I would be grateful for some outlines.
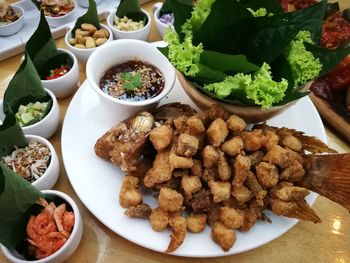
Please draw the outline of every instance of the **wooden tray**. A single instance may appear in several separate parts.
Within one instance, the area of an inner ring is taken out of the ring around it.
[[[320,98],[311,93],[310,97],[317,109],[323,120],[326,122],[335,130],[341,135],[350,143],[350,114],[345,114],[345,110],[341,109],[341,106],[333,105],[327,101]]]

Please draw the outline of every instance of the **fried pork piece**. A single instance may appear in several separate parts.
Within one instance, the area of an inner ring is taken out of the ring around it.
[[[243,131],[246,127],[246,122],[240,117],[236,115],[231,115],[226,122],[229,130],[235,132],[239,132]]]
[[[237,200],[240,205],[242,205],[244,204],[253,198],[254,195],[253,194],[247,187],[243,186],[239,187],[232,187],[231,195]]]
[[[239,154],[240,154],[244,147],[244,144],[242,138],[238,136],[236,136],[231,139],[227,141],[222,144],[221,149],[227,154],[233,157],[238,155]]]
[[[219,222],[215,222],[212,227],[211,234],[213,241],[217,243],[225,252],[229,251],[231,247],[232,247],[236,240],[236,234],[235,230],[230,229],[226,228],[223,224]]]
[[[273,131],[267,130],[263,130],[264,135],[265,137],[265,141],[264,145],[267,150],[270,150],[273,146],[278,145],[279,141],[279,136]]]
[[[187,117],[183,116],[180,116],[174,120],[174,125],[176,129],[176,132],[179,134],[184,133],[186,131],[187,127]]]
[[[295,137],[291,135],[286,135],[281,139],[280,144],[285,147],[287,147],[295,151],[300,151],[302,149],[302,145],[299,140]]]
[[[181,183],[181,188],[183,189],[185,196],[187,199],[191,199],[193,194],[197,192],[202,188],[202,184],[200,178],[196,176],[190,176],[186,175],[182,178]]]
[[[193,160],[192,158],[179,156],[176,154],[176,150],[177,138],[174,138],[174,142],[171,148],[171,150],[169,156],[169,164],[172,170],[179,168],[184,169],[190,169],[193,165]]]
[[[166,125],[162,125],[152,129],[152,130],[150,133],[150,140],[157,151],[161,151],[168,147],[170,144],[173,138],[173,130],[170,126]]]
[[[305,171],[301,163],[296,160],[294,160],[292,164],[283,170],[280,174],[280,180],[288,181],[291,182],[295,182],[300,181],[303,177],[305,173]]]
[[[186,206],[190,207],[195,213],[200,213],[209,211],[212,206],[213,202],[212,196],[209,189],[202,189],[197,193],[193,194],[192,199],[187,202]]]
[[[216,203],[218,203],[230,198],[231,189],[231,185],[229,182],[211,181],[208,184],[209,187],[213,196],[213,201]]]
[[[164,252],[169,253],[170,253],[176,250],[183,242],[185,238],[187,230],[186,220],[184,217],[180,216],[176,216],[169,219],[169,224],[172,228],[173,232],[171,236],[171,240],[166,251]]]
[[[218,169],[218,174],[220,178],[222,181],[226,181],[230,179],[232,174],[231,168],[228,163],[224,153],[221,150],[219,153]]]
[[[168,148],[165,150],[157,153],[156,157],[153,163],[153,167],[148,171],[144,179],[144,185],[149,188],[153,187],[156,184],[162,183],[170,180],[172,176],[172,170],[169,161],[170,149]]]
[[[139,187],[140,187],[139,183],[139,179],[136,177],[129,176],[125,176],[124,178],[119,196],[119,202],[122,207],[127,208],[138,205],[138,204],[142,203],[143,199],[142,193],[140,192]]]
[[[260,206],[263,206],[263,200],[265,197],[267,193],[267,191],[263,190],[256,177],[252,172],[249,172],[249,173],[246,180],[246,185],[253,193],[256,199]]]
[[[143,203],[138,205],[130,207],[126,210],[124,214],[127,216],[135,218],[148,218],[151,214],[152,210],[150,206],[147,204],[146,204]]]
[[[262,218],[262,209],[263,209],[259,203],[255,200],[251,200],[249,204],[248,208],[245,209],[243,213],[244,213],[244,221],[242,226],[240,229],[241,231],[246,232],[250,230],[255,224],[258,218]]]
[[[256,167],[256,176],[261,186],[266,189],[274,187],[278,183],[279,179],[278,169],[275,165],[265,162],[260,162]]]
[[[257,165],[263,160],[264,154],[262,151],[257,151],[255,152],[254,152],[249,155],[248,156],[251,162],[251,166],[254,167]]]
[[[277,198],[283,201],[293,201],[304,200],[304,199],[310,192],[306,188],[294,186],[292,183],[286,182],[282,182],[284,183],[281,183],[270,191],[270,195],[275,198]]]
[[[203,171],[202,162],[199,160],[194,159],[193,162],[193,166],[191,168],[191,173],[195,176],[201,177],[203,173]]]
[[[153,209],[149,217],[151,225],[153,230],[158,232],[165,231],[168,225],[169,221],[169,213],[166,211],[165,211],[159,207]]]
[[[241,187],[243,184],[247,177],[250,172],[251,162],[249,157],[239,154],[235,159],[234,164],[234,178],[232,183],[234,187]]]
[[[214,203],[210,208],[208,212],[208,224],[211,226],[213,226],[215,222],[217,222],[221,219],[219,218],[220,214],[220,209],[222,205]]]
[[[180,188],[181,182],[181,177],[175,177],[173,176],[170,180],[163,183],[157,184],[156,183],[153,187],[154,190],[159,190],[164,187],[170,188],[176,190]]]
[[[244,142],[244,144],[245,150],[250,151],[256,151],[260,149],[266,142],[266,139],[261,129],[255,129],[255,130],[243,132],[242,133],[241,135]]]
[[[206,132],[209,142],[215,147],[219,147],[225,140],[228,134],[228,131],[227,126],[224,120],[220,118],[219,118],[217,119],[216,119],[211,123]]]
[[[192,116],[188,118],[186,122],[187,125],[191,134],[196,134],[201,133],[205,131],[205,127],[202,121],[199,117],[195,116]]]
[[[164,187],[162,188],[161,188],[159,193],[158,200],[159,207],[166,211],[171,212],[178,212],[182,210],[182,207],[184,199],[182,195],[176,191],[172,189]]]
[[[187,229],[189,232],[197,233],[202,232],[205,228],[206,227],[207,215],[203,213],[201,214],[193,214],[189,215],[186,219]]]
[[[263,161],[269,162],[282,168],[285,168],[292,164],[295,158],[291,152],[278,145],[275,145],[267,152],[263,159]]]
[[[213,146],[209,145],[206,145],[202,152],[203,164],[203,166],[207,168],[211,168],[216,167],[220,157],[218,152]]]
[[[220,221],[226,228],[233,229],[237,229],[241,227],[243,225],[244,221],[244,215],[242,211],[238,209],[236,209],[229,207],[221,207],[220,209],[220,213],[219,217]]]
[[[176,154],[180,156],[186,157],[190,157],[194,156],[197,152],[199,144],[199,140],[195,137],[187,134],[180,134],[177,141]]]

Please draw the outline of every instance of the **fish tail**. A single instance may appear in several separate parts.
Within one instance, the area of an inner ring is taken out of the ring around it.
[[[350,211],[350,153],[346,153],[344,154],[314,155],[308,155],[304,157],[304,161],[305,175],[302,181],[297,184],[319,194],[341,205]]]

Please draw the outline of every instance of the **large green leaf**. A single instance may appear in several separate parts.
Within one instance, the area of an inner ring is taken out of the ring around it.
[[[15,149],[14,146],[23,147],[24,147],[28,144],[26,140],[23,132],[21,128],[17,122],[15,117],[13,113],[8,113],[5,119],[0,127],[0,158],[5,156],[9,154]]]
[[[0,162],[0,189],[4,189],[3,190],[0,196],[0,243],[11,249],[16,247],[25,237],[25,228],[29,216],[28,211],[35,203],[39,197],[43,197],[42,193],[35,188],[31,184],[8,168],[4,164]]]
[[[36,30],[30,38],[27,43],[25,49],[32,61],[41,79],[45,79],[49,70],[59,67],[63,64],[67,64],[71,67],[73,66],[73,62],[67,62],[71,60],[69,55],[58,50],[55,43],[54,39],[52,37],[50,29],[48,24],[45,18],[43,11],[41,11],[40,20],[39,24]],[[58,57],[61,64],[56,63]],[[48,63],[49,60],[52,63]]]
[[[186,21],[188,19],[191,17],[191,13],[193,9],[192,2],[191,0],[167,0],[168,9],[170,9],[174,16],[174,27],[181,40],[183,39],[183,34],[181,31],[181,27]]]
[[[350,53],[350,45],[338,48],[339,49],[334,50],[323,48],[307,43],[305,43],[305,46],[308,51],[312,52],[315,57],[319,59],[323,66],[321,72],[320,71],[320,76],[330,71],[335,68],[338,63],[346,56]]]
[[[277,0],[240,0],[239,2],[246,7],[251,9],[256,10],[260,8],[264,8],[270,13],[274,14],[283,13],[283,10]]]
[[[165,0],[163,3],[161,8],[159,12],[160,14],[160,15],[172,13],[171,7],[169,3],[169,0]]]
[[[276,15],[279,19],[287,20],[293,23],[294,22],[303,23],[303,27],[299,30],[306,30],[311,32],[312,39],[318,44],[320,43],[323,21],[327,6],[327,0],[322,0],[322,1],[307,8],[298,10],[297,11]]]
[[[136,21],[144,20],[146,25],[147,21],[147,16],[142,12],[139,0],[121,0],[116,12],[116,15],[119,17],[127,16],[127,17],[132,19]]]
[[[96,4],[94,0],[89,0],[89,7],[86,13],[82,16],[78,18],[72,30],[72,36],[75,37],[75,30],[79,28],[80,28],[81,24],[86,23],[92,24],[93,25],[98,29],[102,28],[101,27],[99,21]]]
[[[218,70],[224,72],[243,72],[243,73],[255,71],[260,68],[247,60],[246,56],[242,55],[236,55],[224,54],[219,52],[211,51],[202,51],[200,62],[203,64],[213,69]]]
[[[44,89],[42,83],[33,63],[28,54],[29,53],[25,53],[25,59],[22,63],[12,79],[9,84],[5,92],[4,96],[3,107],[3,111],[6,115],[10,112],[17,113],[18,109],[20,105],[26,105],[31,102],[47,102],[51,99]]]
[[[220,47],[225,46],[225,43],[219,42],[224,40],[227,35],[224,34],[232,34],[227,29],[231,27],[237,22],[243,19],[252,17],[252,15],[245,7],[240,4],[235,0],[218,0],[212,5],[210,13],[199,30],[196,32],[194,32],[194,36],[193,40],[195,44],[203,43],[205,49],[210,50],[227,53]],[[238,53],[230,53],[233,54],[240,54]]]

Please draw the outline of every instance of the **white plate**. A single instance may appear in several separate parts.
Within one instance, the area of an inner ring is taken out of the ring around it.
[[[99,103],[99,99],[86,80],[73,98],[65,116],[62,133],[62,151],[65,168],[71,183],[77,194],[86,207],[106,226],[116,233],[132,242],[155,251],[164,252],[169,242],[170,231],[159,233],[152,230],[148,220],[136,219],[131,219],[124,215],[125,210],[119,204],[118,196],[122,181],[123,173],[120,169],[108,162],[96,156],[94,152],[94,145],[97,139],[108,130],[117,122],[129,116],[131,112],[126,112],[123,107],[117,112],[110,112]],[[209,257],[224,256],[234,254],[252,249],[267,243],[283,234],[295,225],[299,221],[273,215],[269,211],[267,213],[274,223],[270,224],[259,222],[247,233],[237,233],[237,241],[229,252],[223,252],[220,247],[211,240],[209,227],[203,232],[199,234],[188,233],[184,242],[172,255],[191,257]],[[287,111],[267,123],[280,127],[285,126],[302,131],[326,141],[325,132],[320,118],[314,106],[308,97],[304,97]],[[173,89],[162,103],[166,103],[178,101],[193,105],[177,80]],[[310,194],[306,200],[312,204],[317,198],[317,194]],[[151,197],[144,200],[153,207],[157,204]]]

